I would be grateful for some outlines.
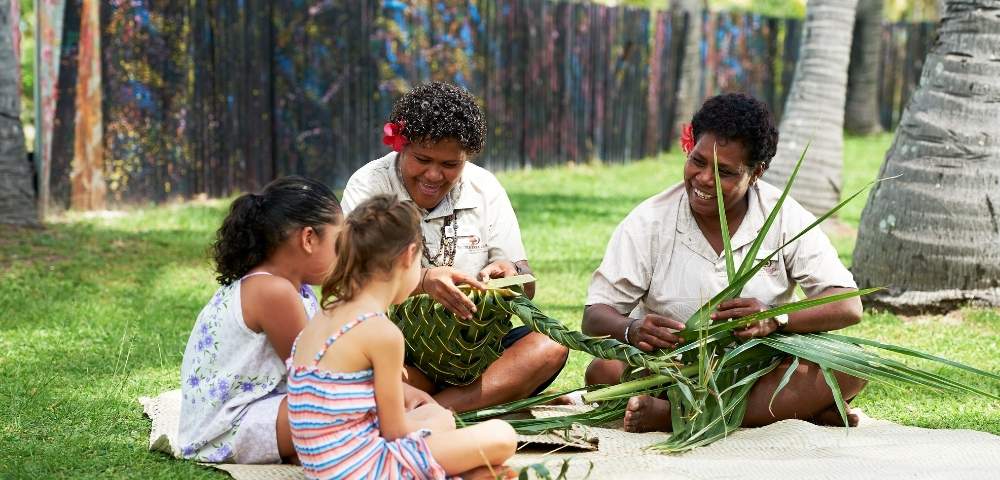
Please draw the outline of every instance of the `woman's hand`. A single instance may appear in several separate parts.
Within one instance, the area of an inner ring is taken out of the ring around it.
[[[455,285],[464,283],[482,291],[486,289],[485,285],[473,278],[451,267],[444,266],[431,268],[424,272],[422,279],[418,288],[429,295],[435,300],[459,317],[465,319],[470,319],[476,311],[474,303],[463,293]]]
[[[641,320],[629,320],[633,322],[629,330],[628,341],[640,349],[648,352],[660,348],[674,348],[685,340],[675,333],[686,328],[684,323],[668,317],[654,314],[648,314]]]
[[[716,312],[711,315],[713,322],[727,321],[727,320],[739,318],[765,311],[769,308],[758,300],[754,298],[736,298],[721,302]],[[778,324],[775,319],[769,318],[740,329],[734,330],[733,333],[738,339],[745,340],[767,336],[778,329]]]
[[[494,278],[502,278],[517,275],[518,273],[516,266],[511,262],[507,260],[498,260],[484,267],[478,274],[478,278],[483,281],[487,281]]]

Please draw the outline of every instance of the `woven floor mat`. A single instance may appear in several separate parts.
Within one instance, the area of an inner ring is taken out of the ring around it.
[[[667,433],[630,434],[614,428],[576,427],[573,438],[591,446],[596,438],[599,448],[595,451],[569,450],[566,442],[533,440],[507,463],[515,469],[536,463],[544,463],[550,471],[559,472],[564,458],[570,458],[568,478],[584,478],[589,470],[591,479],[736,479],[879,479],[896,478],[919,479],[979,479],[996,478],[1000,469],[1000,436],[969,430],[936,430],[904,426],[861,415],[860,425],[847,431],[843,428],[819,427],[803,421],[789,420],[760,428],[739,430],[726,439],[681,455],[664,455],[647,452],[643,447],[665,440]],[[138,400],[152,421],[149,449],[177,456],[176,436],[180,407],[180,392],[175,389],[154,397],[143,397]],[[301,468],[285,465],[212,465],[239,480],[302,480]],[[532,412],[539,417],[581,412],[585,407],[542,407]]]

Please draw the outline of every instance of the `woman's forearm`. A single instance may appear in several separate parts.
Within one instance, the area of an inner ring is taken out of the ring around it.
[[[626,316],[621,314],[611,307],[604,304],[596,304],[587,306],[584,312],[581,329],[586,334],[592,336],[609,336],[625,343],[624,332],[629,320]]]
[[[862,311],[861,299],[855,297],[823,305],[798,312],[789,315],[789,322],[783,331],[798,333],[808,333],[830,331],[847,327],[856,324],[861,321]],[[830,288],[811,298],[817,298],[857,290],[849,288]]]

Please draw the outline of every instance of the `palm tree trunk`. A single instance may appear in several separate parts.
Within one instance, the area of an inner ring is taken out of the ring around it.
[[[33,172],[26,154],[24,136],[20,119],[20,69],[13,49],[12,24],[20,19],[11,18],[11,0],[0,0],[0,224],[37,225],[39,221],[33,186]]]
[[[882,127],[879,120],[878,99],[878,71],[882,39],[883,0],[859,0],[854,29],[848,78],[847,97],[845,111],[845,129],[852,134],[866,135],[882,132]]]
[[[813,213],[823,213],[838,204],[842,185],[843,127],[848,65],[850,56],[852,30],[857,0],[812,0],[808,3],[799,58],[779,129],[781,134],[777,152],[766,178],[772,183],[784,184],[806,144],[811,142],[809,153],[792,189],[792,196]]]
[[[703,12],[704,4],[703,0],[679,0],[672,5],[674,15],[687,14],[687,20],[680,79],[676,96],[676,106],[673,130],[678,136],[682,129],[682,125],[691,122],[693,116],[703,99],[701,90],[702,86],[703,72],[701,53],[701,46],[703,30]]]
[[[971,301],[1000,306],[1000,120],[1000,15],[1000,0],[949,0],[937,39],[924,64],[921,81],[904,112],[892,146],[881,169],[880,176],[903,175],[897,179],[881,183],[872,191],[862,216],[853,262],[858,284],[887,286],[889,290],[873,298],[879,305],[902,311],[939,311],[955,308]]]

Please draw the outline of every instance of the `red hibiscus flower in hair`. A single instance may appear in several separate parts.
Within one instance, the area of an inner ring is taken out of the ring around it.
[[[408,139],[402,134],[403,124],[402,122],[389,122],[384,125],[383,130],[384,135],[382,140],[384,144],[390,146],[395,152],[401,152],[405,146],[409,143]]]
[[[685,124],[682,129],[680,140],[680,145],[682,150],[685,154],[689,154],[693,149],[695,145],[695,140],[693,132],[693,128],[692,124]]]

